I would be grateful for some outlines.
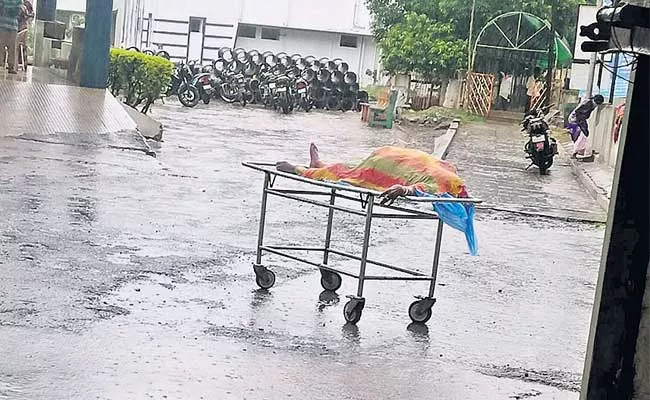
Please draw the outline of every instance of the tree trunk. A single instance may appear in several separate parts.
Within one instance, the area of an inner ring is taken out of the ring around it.
[[[438,105],[442,107],[445,102],[445,99],[449,82],[449,78],[445,78],[441,80],[440,85],[439,94]]]

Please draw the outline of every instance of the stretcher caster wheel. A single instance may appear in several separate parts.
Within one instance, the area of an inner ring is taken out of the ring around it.
[[[341,276],[337,273],[329,271],[321,270],[321,286],[326,290],[330,291],[334,291],[338,290],[341,286],[342,280]]]
[[[435,299],[431,298],[424,298],[414,302],[410,305],[408,310],[409,316],[414,323],[418,323],[423,324],[429,321],[432,315],[432,307],[435,303]]]
[[[259,287],[263,289],[268,289],[274,286],[276,278],[275,274],[270,270],[262,266],[254,266],[254,269],[256,277],[256,282]]]
[[[344,307],[344,317],[347,322],[351,324],[355,324],[359,322],[361,318],[363,309],[365,304],[365,299],[355,297],[351,297],[351,300],[346,303]]]

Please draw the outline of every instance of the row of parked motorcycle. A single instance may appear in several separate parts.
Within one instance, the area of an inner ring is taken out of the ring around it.
[[[194,107],[200,102],[207,104],[214,99],[219,99],[227,103],[238,103],[244,106],[248,104],[259,104],[286,114],[298,109],[306,111],[316,108],[341,111],[360,110],[360,103],[369,101],[367,92],[360,90],[356,74],[350,71],[347,63],[339,59],[332,60],[309,57],[304,58],[297,54],[290,56],[285,53],[260,52],[253,50],[223,48],[218,51],[218,58],[209,65],[202,65],[196,61],[178,63],[166,96],[177,95],[183,106]]]

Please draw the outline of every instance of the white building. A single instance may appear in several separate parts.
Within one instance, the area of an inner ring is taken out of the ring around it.
[[[222,47],[241,47],[247,50],[269,51],[331,59],[340,58],[349,64],[350,70],[356,72],[362,83],[371,83],[373,79],[364,72],[378,70],[378,54],[370,29],[370,16],[363,0],[144,0],[143,11],[127,10],[126,15],[141,15],[142,22],[137,29],[140,33],[135,37],[128,28],[122,29],[121,42],[128,46],[133,45],[143,48],[158,48],[166,50],[176,60],[199,60],[209,62],[217,58],[217,50]],[[130,4],[131,9],[142,0],[119,0]]]

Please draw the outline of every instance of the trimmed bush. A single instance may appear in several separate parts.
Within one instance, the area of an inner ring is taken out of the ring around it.
[[[108,88],[115,97],[122,97],[125,103],[135,108],[142,106],[140,111],[146,114],[155,100],[160,98],[170,84],[174,69],[173,63],[161,57],[148,55],[133,50],[111,49],[108,77]]]

